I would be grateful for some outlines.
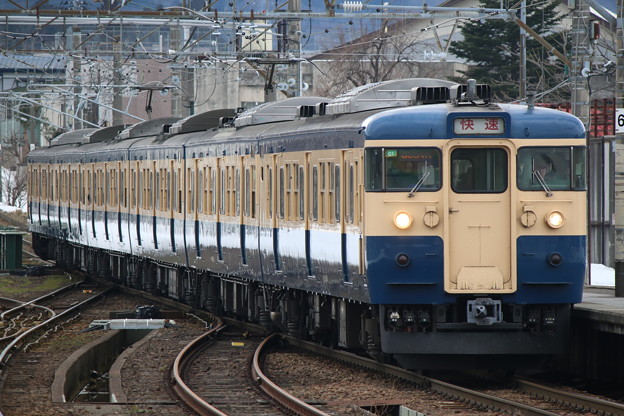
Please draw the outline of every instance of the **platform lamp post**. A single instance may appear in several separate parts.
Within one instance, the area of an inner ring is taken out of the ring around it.
[[[624,297],[624,181],[619,179],[624,161],[624,42],[623,38],[624,34],[624,28],[623,24],[624,14],[624,0],[617,0],[617,21],[616,44],[616,55],[617,63],[616,70],[615,105],[616,109],[615,122],[615,160],[615,232],[615,297]]]

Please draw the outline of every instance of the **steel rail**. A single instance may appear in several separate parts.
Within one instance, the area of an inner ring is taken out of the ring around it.
[[[545,399],[564,403],[569,405],[583,408],[599,414],[608,415],[624,415],[624,405],[602,399],[572,393],[541,385],[528,380],[516,377],[514,380],[519,390]]]
[[[173,386],[172,387],[174,391],[182,401],[201,416],[229,416],[208,403],[191,390],[183,380],[182,375],[184,368],[202,348],[207,339],[215,335],[224,329],[225,325],[222,323],[201,336],[195,339],[186,346],[182,350],[175,359],[171,372]]]
[[[262,390],[285,407],[299,415],[306,416],[328,416],[330,415],[306,403],[282,389],[270,380],[262,371],[260,365],[260,358],[263,354],[264,348],[268,345],[281,337],[277,334],[273,334],[261,343],[254,354],[252,366],[251,370],[252,376]]]
[[[24,332],[18,336],[5,348],[0,353],[0,370],[6,367],[9,363],[13,355],[12,353],[19,350],[28,337],[35,335],[39,331],[53,323],[61,319],[78,311],[87,305],[115,290],[115,287],[110,287],[100,293],[85,300],[73,306]],[[57,293],[58,291],[52,292]]]
[[[465,402],[480,404],[489,408],[507,412],[515,415],[528,416],[558,416],[558,414],[516,402],[482,393],[431,378],[394,366],[377,362],[371,359],[342,351],[328,349],[316,344],[281,335],[288,343],[299,348],[334,359],[340,360],[350,364],[396,377],[417,384],[426,386],[432,391]]]
[[[41,302],[46,301],[60,294],[73,289],[81,284],[85,282],[85,280],[81,280],[76,282],[58,289],[33,300],[23,303],[0,314],[0,320],[5,320],[7,315],[13,313],[17,311],[25,308],[30,305],[46,309],[54,316],[55,312],[45,306],[37,305],[37,303]]]

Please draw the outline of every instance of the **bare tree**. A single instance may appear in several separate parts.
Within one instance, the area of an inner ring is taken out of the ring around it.
[[[423,66],[416,62],[417,57],[421,56],[426,45],[419,33],[413,33],[408,30],[409,26],[405,21],[398,22],[384,21],[379,29],[362,36],[355,40],[329,50],[312,58],[313,62],[327,77],[315,77],[315,94],[325,96],[334,96],[354,87],[370,83],[399,78],[431,76],[435,74],[423,72]],[[341,38],[340,34],[337,39]]]
[[[24,138],[18,134],[12,133],[2,141],[1,145],[0,160],[1,175],[0,189],[3,199],[8,205],[15,206],[22,206],[26,199],[27,183],[27,176],[26,163],[27,150],[24,145],[25,143]]]

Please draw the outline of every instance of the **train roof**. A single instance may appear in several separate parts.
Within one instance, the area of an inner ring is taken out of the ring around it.
[[[84,129],[80,129],[66,132],[59,135],[53,139],[50,143],[51,146],[62,145],[77,143],[82,143],[84,139],[88,134],[97,130],[96,128],[88,128]]]
[[[431,138],[447,139],[454,136],[451,121],[458,117],[486,118],[495,113],[505,120],[506,133],[487,137],[566,138],[585,137],[584,127],[577,117],[555,110],[518,105],[489,103],[490,86],[478,85],[473,81],[465,85],[442,80],[423,78],[413,78],[376,83],[355,88],[331,100],[323,97],[297,97],[264,104],[239,114],[235,109],[213,110],[184,118],[168,117],[145,121],[129,126],[115,126],[99,129],[84,129],[66,133],[55,139],[46,151],[35,150],[32,157],[41,158],[55,154],[66,155],[62,158],[98,160],[97,152],[108,154],[107,158],[141,158],[144,151],[155,157],[185,157],[182,148],[187,147],[192,155],[208,142],[221,145],[217,151],[221,154],[232,152],[273,152],[274,139],[280,141],[279,150],[330,148],[347,136],[353,145],[361,145],[364,140]],[[177,153],[171,155],[171,149],[175,149]],[[298,140],[307,136],[310,140]]]
[[[437,104],[420,107],[409,107],[390,110],[378,113],[365,120],[363,124],[366,140],[395,140],[420,138],[425,139],[446,139],[454,137],[498,137],[502,138],[509,137],[533,139],[585,138],[585,128],[581,121],[574,115],[557,110],[516,104],[503,104],[475,106],[458,106],[451,104]],[[499,118],[505,121],[505,130],[503,134],[497,135],[460,135],[454,133],[452,124],[454,119],[463,117],[468,118]]]

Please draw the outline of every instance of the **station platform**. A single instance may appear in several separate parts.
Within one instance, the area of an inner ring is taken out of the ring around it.
[[[573,323],[582,320],[591,326],[593,330],[621,335],[624,335],[624,297],[615,297],[615,289],[612,287],[587,286],[584,290],[582,302],[574,305],[572,313],[572,319]]]

